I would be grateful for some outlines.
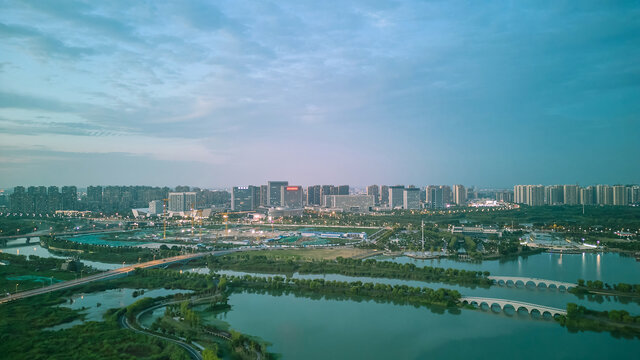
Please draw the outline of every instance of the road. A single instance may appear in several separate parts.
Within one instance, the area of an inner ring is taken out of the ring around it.
[[[190,357],[194,360],[201,360],[203,359],[199,351],[198,351],[188,344],[182,341],[158,335],[154,333],[149,332],[132,327],[127,320],[126,316],[121,315],[119,319],[120,325],[124,328],[144,335],[151,336],[168,341],[172,342],[183,348],[188,352]]]
[[[171,264],[177,262],[194,259],[209,255],[222,255],[239,250],[227,250],[223,251],[207,252],[190,254],[167,258],[131,265],[85,277],[79,279],[62,282],[41,288],[17,293],[11,295],[0,299],[0,304],[33,296],[51,292],[89,283],[95,281],[103,280],[123,275],[128,273],[137,269],[142,269]]]

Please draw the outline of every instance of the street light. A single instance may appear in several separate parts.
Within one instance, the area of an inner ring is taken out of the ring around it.
[[[15,290],[16,294],[18,292],[18,288],[19,284],[16,284],[16,292]]]

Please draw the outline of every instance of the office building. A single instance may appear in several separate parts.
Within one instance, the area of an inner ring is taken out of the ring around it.
[[[389,203],[389,186],[385,185],[382,185],[380,189],[380,197],[379,204],[382,206],[387,206]]]
[[[403,195],[404,186],[402,185],[397,185],[393,186],[389,186],[389,206],[391,209],[402,208],[404,204]]]
[[[338,186],[337,187],[337,195],[349,195],[349,185],[340,185]]]
[[[282,207],[287,208],[295,209],[299,208],[303,208],[304,204],[303,203],[303,190],[302,186],[281,186],[281,196],[280,203]]]
[[[234,211],[249,211],[254,209],[253,194],[253,187],[247,186],[242,187],[233,187],[231,195],[231,209]]]
[[[315,185],[313,186],[308,186],[307,188],[306,199],[307,199],[306,204],[309,206],[320,206],[321,204],[321,186],[319,185]]]
[[[367,195],[370,195],[374,197],[374,201],[376,205],[379,205],[380,201],[380,189],[378,185],[369,185],[371,186],[367,186],[366,191]]]
[[[252,210],[253,210],[257,209],[260,205],[262,200],[261,199],[261,187],[259,186],[249,186],[252,195]]]
[[[369,212],[375,203],[374,195],[327,195],[324,200],[324,202],[328,208],[340,209],[345,212],[355,212],[364,213]]]
[[[322,185],[320,188],[320,193],[321,205],[326,207],[326,203],[324,202],[325,196],[332,195],[336,195],[336,191],[334,186],[332,185]]]
[[[281,200],[282,192],[281,190],[283,186],[288,186],[288,181],[269,181],[267,189],[267,206],[272,207],[276,207],[281,206]]]
[[[411,187],[403,189],[403,209],[408,210],[415,210],[420,209],[420,189],[414,187],[412,188]]]
[[[260,201],[259,205],[265,207],[267,207],[268,201],[268,185],[261,185],[260,188]]]

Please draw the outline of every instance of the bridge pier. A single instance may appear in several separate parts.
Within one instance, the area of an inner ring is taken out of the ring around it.
[[[483,306],[487,306],[492,312],[496,312],[493,307],[495,306],[503,312],[505,312],[505,308],[509,307],[514,309],[516,313],[520,313],[521,309],[523,309],[530,315],[535,317],[536,315],[543,317],[547,314],[551,317],[555,317],[557,315],[566,315],[566,310],[540,305],[502,299],[498,299],[474,297],[464,297],[459,300],[464,304],[468,304],[479,308],[483,308]]]

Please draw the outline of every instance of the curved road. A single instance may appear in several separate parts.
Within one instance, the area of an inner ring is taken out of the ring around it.
[[[154,333],[149,332],[132,327],[127,320],[126,316],[120,315],[119,322],[122,327],[140,334],[151,336],[168,341],[172,342],[183,348],[188,352],[190,357],[194,360],[203,360],[203,359],[199,351],[198,351],[188,344],[182,341],[158,335]]]
[[[81,285],[95,281],[102,280],[123,275],[135,270],[139,268],[142,269],[171,264],[172,263],[198,258],[209,255],[221,255],[241,250],[226,250],[222,251],[207,252],[183,255],[174,257],[150,261],[145,263],[136,264],[92,275],[79,279],[61,282],[41,288],[15,293],[0,299],[0,304],[54,291],[65,289],[76,286]]]

